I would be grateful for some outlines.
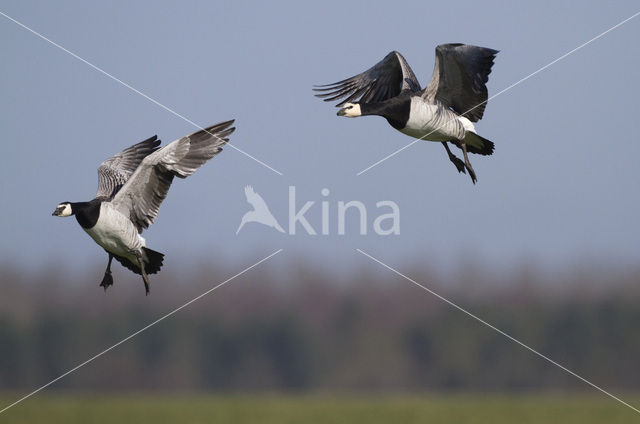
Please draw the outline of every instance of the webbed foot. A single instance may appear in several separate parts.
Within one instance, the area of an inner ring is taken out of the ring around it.
[[[465,166],[464,162],[462,160],[455,156],[454,156],[450,158],[451,162],[455,165],[459,173],[466,173]]]
[[[102,282],[100,283],[100,287],[103,287],[105,291],[106,291],[109,286],[113,285],[113,279],[112,275],[110,271],[106,271],[108,272],[105,272]]]

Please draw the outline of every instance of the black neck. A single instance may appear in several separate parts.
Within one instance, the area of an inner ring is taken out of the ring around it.
[[[411,102],[410,96],[398,96],[381,102],[360,104],[361,112],[362,116],[369,115],[376,115],[386,118],[390,125],[399,130],[405,127],[409,118]]]
[[[72,213],[75,215],[76,219],[81,226],[86,229],[91,228],[95,225],[99,217],[101,201],[97,199],[93,199],[92,201],[86,202],[71,202]]]
[[[90,206],[91,202],[69,202],[71,206],[73,214],[77,213],[77,212],[82,210]]]

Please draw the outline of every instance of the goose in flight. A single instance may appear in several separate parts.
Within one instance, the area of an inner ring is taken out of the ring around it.
[[[462,44],[444,44],[436,47],[435,65],[431,79],[426,88],[422,89],[415,75],[402,55],[398,51],[393,51],[371,68],[350,78],[331,84],[316,86],[317,96],[327,101],[342,100],[336,105],[342,107],[338,112],[338,116],[353,117],[368,115],[377,115],[386,118],[390,125],[401,132],[415,138],[441,142],[446,150],[448,156],[459,172],[468,171],[473,183],[478,180],[468,158],[468,152],[484,155],[492,155],[495,144],[476,133],[473,123],[482,118],[488,98],[486,84],[498,50]],[[452,153],[446,142],[452,143],[463,151],[464,163]]]
[[[286,232],[279,224],[276,219],[272,214],[263,198],[250,186],[246,186],[244,190],[247,201],[253,208],[253,210],[249,211],[243,215],[241,222],[236,232],[237,235],[246,222],[257,222],[273,228],[282,233]]]
[[[227,137],[235,130],[233,120],[217,124],[179,139],[161,148],[159,140],[154,136],[130,147],[103,162],[98,169],[98,190],[94,199],[87,202],[61,202],[52,214],[61,217],[75,216],[77,221],[86,233],[108,253],[108,264],[100,286],[106,290],[113,282],[110,268],[113,257],[134,273],[142,275],[146,293],[150,294],[148,274],[158,273],[163,263],[163,254],[147,248],[140,233],[151,225],[157,216],[160,205],[165,198],[174,177],[185,178],[193,173],[205,163],[222,150],[222,146],[229,141]]]

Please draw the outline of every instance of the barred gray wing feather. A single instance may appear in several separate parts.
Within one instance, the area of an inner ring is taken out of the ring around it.
[[[138,166],[145,157],[157,150],[161,142],[155,135],[124,150],[116,155],[104,161],[98,168],[98,190],[95,197],[112,198],[116,193],[127,181],[135,171]]]
[[[486,85],[497,51],[492,49],[462,44],[444,44],[436,47],[436,58],[432,77],[423,94],[423,98],[431,102],[437,100],[461,115],[465,116],[473,122],[476,122],[482,118],[486,105],[488,94]]]
[[[342,99],[336,106],[341,106],[348,102],[369,103],[384,101],[396,96],[404,90],[415,92],[420,91],[420,85],[415,75],[402,55],[396,51],[392,51],[378,63],[366,71],[347,79],[331,84],[315,86],[314,90],[321,93],[315,95],[325,101],[332,101]]]
[[[128,181],[116,195],[112,202],[120,212],[129,216],[139,232],[151,225],[158,214],[159,207],[166,196],[174,177],[185,178],[193,173],[205,163],[222,150],[222,146],[229,141],[228,136],[236,129],[230,125],[235,121],[231,120],[207,128],[177,140],[158,150],[145,158]]]

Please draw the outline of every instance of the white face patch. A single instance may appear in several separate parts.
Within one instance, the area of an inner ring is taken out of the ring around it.
[[[62,203],[57,206],[56,210],[55,215],[61,217],[67,217],[72,215],[72,209],[70,204],[68,203]]]
[[[361,116],[361,108],[359,104],[347,103],[345,103],[342,109],[343,113],[344,113],[343,116],[352,118]]]

